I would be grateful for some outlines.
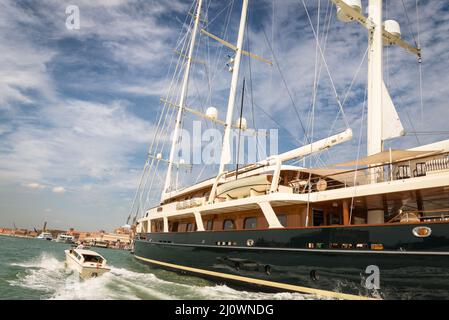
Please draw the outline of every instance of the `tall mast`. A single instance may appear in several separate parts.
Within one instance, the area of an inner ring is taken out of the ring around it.
[[[383,9],[382,0],[369,0],[369,8],[368,19],[371,20],[372,25],[369,29],[368,82],[368,87],[367,138],[367,152],[368,156],[382,152],[383,146],[382,134],[383,126],[383,100],[382,96],[383,92],[383,22],[382,11]],[[367,211],[367,224],[379,224],[384,223],[384,211],[382,198],[373,198]],[[376,183],[379,177],[382,173],[380,168],[374,168],[370,170],[370,179],[371,183]]]
[[[381,152],[383,148],[382,135],[382,96],[383,92],[382,88],[383,84],[383,37],[382,33],[383,29],[383,20],[382,15],[383,5],[382,0],[369,0],[369,14],[368,19],[371,20],[373,27],[369,31],[368,79],[368,98],[367,149],[368,156]]]
[[[221,175],[224,171],[225,165],[231,161],[230,152],[230,138],[232,126],[233,115],[233,111],[236,97],[239,74],[245,30],[246,22],[247,18],[248,0],[243,0],[241,18],[236,49],[236,53],[229,97],[227,110],[227,114],[221,156],[219,171],[218,175]]]
[[[190,72],[198,28],[200,20],[201,11],[202,5],[202,0],[198,0],[197,8],[195,16],[194,26],[192,31],[191,40],[189,51],[187,58],[185,71],[184,74],[178,111],[176,121],[170,153],[166,178],[164,188],[162,194],[161,202],[164,201],[165,195],[169,190],[171,184],[171,180],[174,157],[174,155],[179,136],[179,132],[181,127],[182,117],[185,106],[185,102],[186,98]]]

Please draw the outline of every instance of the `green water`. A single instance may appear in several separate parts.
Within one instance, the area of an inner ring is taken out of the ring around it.
[[[100,277],[83,281],[70,270],[66,269],[64,262],[64,251],[70,245],[42,240],[0,236],[0,299],[118,299],[227,299],[246,299],[250,300],[263,299],[314,299],[310,296],[293,293],[281,293],[273,294],[238,291],[222,285],[219,286],[205,280],[194,277],[182,276],[172,272],[152,268],[139,262],[127,251],[96,248],[94,249],[106,258],[112,271]]]

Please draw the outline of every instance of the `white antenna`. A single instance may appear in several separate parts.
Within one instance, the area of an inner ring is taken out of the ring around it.
[[[241,17],[236,50],[235,49],[236,54],[234,59],[233,70],[229,99],[228,102],[227,113],[223,143],[222,147],[220,165],[218,175],[219,177],[224,171],[225,165],[231,161],[230,148],[230,136],[232,127],[233,113],[234,106],[236,97],[240,66],[241,62],[245,29],[247,17],[248,0],[243,0]]]
[[[196,13],[195,18],[194,26],[192,31],[191,40],[189,51],[186,63],[186,67],[184,75],[180,98],[179,106],[173,137],[170,153],[166,178],[164,188],[162,192],[161,202],[165,201],[166,193],[170,192],[171,179],[174,157],[176,147],[179,137],[179,133],[181,125],[183,111],[184,111],[190,72],[194,50],[198,27],[200,20],[201,11],[202,5],[202,0],[198,0],[198,4]]]

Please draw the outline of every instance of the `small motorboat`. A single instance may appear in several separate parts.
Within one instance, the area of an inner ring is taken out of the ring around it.
[[[99,276],[111,270],[106,265],[106,259],[99,254],[95,252],[90,250],[80,249],[71,249],[65,250],[66,260],[66,265],[79,273],[81,278],[84,279],[94,278]]]
[[[36,237],[36,239],[52,241],[53,239],[53,237],[51,233],[49,232],[45,232],[45,231],[41,233]]]
[[[73,244],[75,239],[74,236],[66,234],[59,234],[57,237],[56,241],[60,243],[62,243]]]

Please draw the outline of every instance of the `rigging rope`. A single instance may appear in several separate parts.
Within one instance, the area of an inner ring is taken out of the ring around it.
[[[163,136],[163,131],[165,124],[167,120],[168,114],[171,110],[171,119],[174,112],[170,106],[165,102],[157,125],[153,140],[149,149],[148,154],[149,157],[152,157],[150,166],[147,165],[148,159],[144,168],[144,175],[146,167],[148,173],[153,173],[153,180],[154,176],[153,166],[155,162],[154,155],[153,155],[154,151],[158,149],[159,143],[158,137]],[[179,55],[178,59],[168,91],[165,100],[169,101],[170,96],[175,84],[179,82],[181,72],[177,70],[181,70],[180,65],[182,58],[183,53],[185,49],[188,37],[183,35],[182,31],[188,18],[188,14],[185,19],[184,24],[182,24],[177,43],[178,47],[182,43],[181,55]],[[143,198],[142,200],[143,195],[147,189],[147,184],[149,179],[147,179],[143,186],[140,190],[139,199],[139,205],[134,215],[133,224],[135,223],[141,209],[145,210],[145,206],[142,206]],[[168,70],[168,75],[169,73],[175,56],[172,56],[171,64]],[[148,192],[147,200],[152,187],[152,182]],[[156,172],[160,161],[157,159]],[[154,141],[157,141],[156,146],[154,146]],[[161,127],[161,122],[163,118],[164,120]],[[135,201],[133,201],[133,208],[135,205]]]
[[[411,25],[412,25],[409,17],[407,8],[405,4],[404,0],[401,0],[402,4],[405,14],[408,23],[407,28],[409,33],[413,39],[416,48],[417,46],[418,48],[418,43],[415,36],[414,32],[412,30]]]
[[[131,217],[134,213],[136,203],[139,193],[143,192],[142,188],[141,190],[143,180],[148,169],[152,170],[151,169],[152,165],[154,161],[154,157],[152,160],[151,166],[148,168],[149,161],[149,157],[152,154],[155,141],[156,141],[161,128],[161,122],[164,117],[164,115],[167,111],[168,106],[165,104],[161,111],[152,142],[148,150],[148,157],[143,168],[141,177],[138,188],[134,197],[131,208],[130,213],[127,220],[128,225]],[[186,16],[185,20],[181,27],[177,41],[177,46],[184,41],[182,41],[183,35],[182,30],[189,16]],[[173,65],[175,55],[172,56],[169,67],[167,71],[167,77]],[[134,223],[136,219],[138,214],[139,214],[140,206],[139,206],[136,211],[134,218]],[[180,58],[179,56],[177,65],[179,64]],[[141,193],[139,198],[141,199]]]
[[[320,44],[314,27],[308,10],[304,0],[302,0],[302,3],[309,21],[309,23],[312,29],[315,40],[317,42],[320,53],[331,83],[333,91],[343,117],[344,123],[345,121],[346,128],[350,128],[349,123],[347,119],[342,105],[337,92],[333,79],[330,72],[329,67],[326,60],[322,49]]]
[[[421,114],[421,121],[425,120],[424,119],[424,110],[423,89],[423,68],[422,59],[420,56],[418,61],[419,65],[419,86],[420,94]],[[416,0],[416,10],[417,30],[417,45],[419,49],[421,49],[421,45],[420,24],[420,17],[419,0]]]
[[[219,73],[217,72],[223,69],[218,67],[220,63],[220,60],[222,57],[224,47],[220,46],[218,50],[214,59],[215,62],[211,63],[210,50],[210,43],[211,39],[205,36],[207,44],[208,65],[212,65],[216,67],[214,67],[212,72],[208,72],[208,82],[209,90],[207,98],[208,105],[212,105],[212,84]],[[204,26],[204,29],[207,29],[211,24],[214,21],[227,9],[226,15],[224,20],[225,22],[223,25],[223,30],[221,33],[221,38],[226,39],[228,34],[231,17],[234,6],[234,0],[231,0],[223,9],[219,11],[217,15]],[[196,184],[200,179],[206,168],[206,166],[202,166],[201,170],[195,181]],[[216,127],[215,123],[211,124],[215,129]],[[212,166],[216,168],[217,164],[214,164]]]
[[[365,95],[363,104],[362,109],[362,114],[361,123],[358,142],[357,154],[356,167],[355,165],[354,177],[353,181],[354,191],[353,195],[351,199],[350,213],[349,220],[349,224],[353,223],[352,222],[352,219],[354,206],[354,202],[356,194],[357,188],[357,176],[359,165],[360,154],[361,148],[361,144],[364,128],[365,120],[364,122],[365,117],[367,101],[368,89],[368,84],[365,89]]]
[[[279,72],[285,88],[291,101],[291,105],[293,108],[298,119],[302,129],[305,137],[306,137],[307,141],[310,141],[307,135],[307,133],[302,121],[297,107],[290,91],[285,78],[283,74],[276,56],[273,50],[271,45],[269,43],[268,38],[264,29],[261,30],[263,31],[265,38],[265,40],[272,54],[274,62]]]
[[[348,88],[343,101],[343,106],[345,106],[350,93],[351,93],[353,85],[355,84],[355,81],[366,59],[369,50],[369,46],[367,48],[355,74],[353,78],[349,87]],[[338,118],[340,115],[340,111],[339,111],[332,124],[327,135],[330,136],[337,122]],[[330,153],[329,149],[326,149],[327,154],[328,156],[328,160],[330,160]]]
[[[318,79],[318,63],[319,59],[318,54],[319,39],[317,37],[316,41],[315,56],[315,62],[314,79],[312,97],[311,115],[310,120],[311,142],[313,144],[314,132],[314,120],[316,101],[318,82],[317,77]],[[309,172],[308,185],[309,187],[307,201],[307,214],[305,224],[307,228],[309,221],[310,198],[312,191],[312,187],[311,182],[312,174],[313,173]],[[319,37],[320,31],[320,18],[321,0],[318,0],[317,26],[317,33]],[[309,165],[311,168],[312,161],[312,157],[309,157]],[[311,143],[310,149],[312,153],[313,146]]]
[[[259,148],[259,140],[257,132],[254,109],[253,83],[252,80],[252,67],[251,60],[253,59],[248,59],[249,75],[250,89],[249,87],[250,95],[251,106],[252,124],[254,131],[255,129],[256,137],[255,135],[256,143],[256,163],[259,159],[260,161]],[[246,24],[247,44],[248,52],[251,52],[250,37],[250,33],[248,29],[248,24]],[[251,2],[248,14],[248,18],[251,23],[252,20],[252,2]]]

